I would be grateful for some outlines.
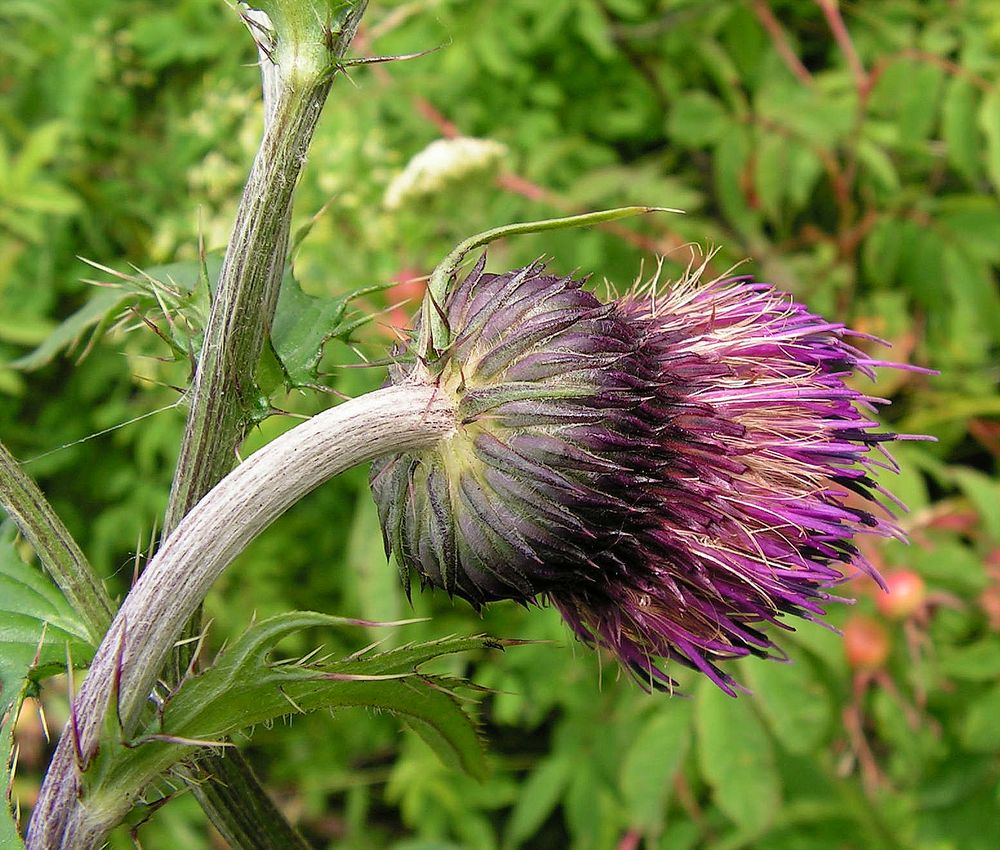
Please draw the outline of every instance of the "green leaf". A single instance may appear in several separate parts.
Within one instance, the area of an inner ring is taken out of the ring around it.
[[[59,151],[67,128],[62,122],[54,121],[35,128],[26,139],[10,175],[14,185],[24,186],[28,184],[35,176],[40,171],[55,158]]]
[[[614,58],[617,51],[612,39],[606,14],[597,0],[578,0],[575,18],[577,32],[583,40],[590,48],[596,57],[604,61],[608,61]]]
[[[985,529],[993,541],[1000,542],[1000,511],[998,507],[1000,503],[1000,484],[985,474],[975,469],[964,467],[952,467],[952,473],[957,483],[967,497],[973,504],[979,514]]]
[[[729,698],[709,680],[704,680],[699,685],[695,717],[700,771],[713,790],[715,802],[730,819],[743,828],[762,831],[773,819],[781,803],[782,790],[772,745],[749,700]]]
[[[86,628],[67,603],[58,589],[38,570],[20,560],[13,545],[13,528],[5,525],[0,530],[0,716],[13,705],[22,682],[30,670],[33,678],[65,667],[67,645],[74,661],[86,662],[91,654]]]
[[[961,735],[961,742],[965,749],[978,752],[996,752],[1000,747],[1000,723],[996,722],[1000,715],[1000,685],[996,685],[972,704],[966,716]]]
[[[751,153],[749,137],[746,128],[734,127],[716,144],[713,163],[719,202],[725,215],[745,239],[754,240],[760,237],[760,216],[748,203],[746,185]]]
[[[878,220],[865,238],[862,251],[862,266],[866,275],[872,283],[885,287],[895,282],[901,259],[902,241],[899,237],[901,227],[898,221],[891,218],[883,218]]]
[[[801,652],[789,663],[765,662],[752,658],[744,667],[754,692],[754,697],[773,735],[793,755],[806,755],[815,750],[823,740],[832,720],[831,698],[818,679],[811,663]]]
[[[58,590],[36,569],[20,560],[13,544],[14,536],[12,525],[0,525],[0,790],[7,792],[12,778],[9,771],[13,741],[13,728],[23,700],[32,685],[45,676],[64,669],[68,654],[75,662],[87,662],[92,651],[87,641],[86,630]],[[4,805],[0,817],[0,848],[21,846],[10,810]]]
[[[555,808],[567,785],[572,773],[573,760],[565,753],[558,752],[539,763],[522,786],[519,796],[507,824],[504,842],[504,847],[518,847],[527,839],[533,836]]]
[[[857,153],[859,161],[864,168],[867,175],[871,177],[876,186],[885,194],[891,195],[900,191],[900,179],[893,162],[882,147],[869,139],[863,138],[858,141]]]
[[[757,142],[754,160],[754,183],[760,207],[772,221],[780,220],[782,202],[786,193],[788,174],[788,156],[789,146],[786,141],[776,134],[766,134]]]
[[[99,289],[84,306],[61,323],[37,349],[12,363],[15,368],[30,370],[46,365],[60,352],[73,346],[89,329],[96,328],[95,337],[99,337],[125,304],[133,301],[140,312],[162,309],[158,299],[164,299],[170,312],[185,311],[186,321],[180,326],[170,328],[177,351],[185,357],[188,350],[200,348],[206,310],[201,302],[205,294],[198,289],[206,276],[209,290],[215,290],[222,264],[222,254],[214,253],[206,256],[203,270],[201,261],[188,261],[158,266],[130,275],[119,275],[115,287]],[[346,305],[354,298],[382,289],[384,285],[368,286],[337,298],[311,296],[303,293],[289,266],[284,274],[271,333],[271,344],[282,365],[272,370],[281,377],[261,381],[266,388],[274,389],[276,382],[284,381],[288,388],[316,383],[318,368],[325,345],[332,338],[347,338],[351,332],[369,319],[365,316],[345,322]]]
[[[624,757],[619,776],[619,783],[630,826],[652,837],[659,836],[663,829],[665,813],[673,781],[687,752],[690,741],[693,703],[690,699],[672,699],[646,721]]]
[[[344,322],[348,304],[352,299],[383,289],[384,284],[362,288],[340,297],[314,297],[303,292],[289,267],[283,278],[272,328],[271,340],[275,351],[282,364],[291,387],[308,385],[318,380],[318,368],[327,342],[334,338],[346,339],[353,330],[368,320],[368,316],[354,322]]]
[[[52,361],[59,353],[74,346],[89,329],[98,327],[97,337],[101,335],[102,326],[114,316],[123,305],[133,298],[132,294],[118,288],[100,289],[79,309],[58,325],[55,329],[38,347],[28,354],[11,362],[12,367],[24,370],[38,369]]]
[[[356,498],[353,524],[348,537],[345,561],[345,574],[351,577],[347,590],[350,595],[348,610],[358,610],[364,618],[375,621],[384,621],[396,619],[400,616],[403,606],[402,588],[395,570],[387,567],[378,512],[369,492],[365,490]]]
[[[318,710],[354,706],[379,709],[399,716],[447,762],[480,779],[486,772],[485,756],[476,727],[451,690],[467,684],[420,673],[418,668],[434,658],[463,651],[502,648],[502,642],[487,637],[453,638],[405,646],[384,652],[363,654],[338,661],[273,662],[268,656],[279,641],[293,633],[308,628],[373,624],[311,612],[289,612],[253,625],[217,658],[212,668],[184,682],[140,740],[144,744],[102,753],[96,766],[100,794],[114,795],[145,785],[192,751],[192,742],[214,742],[280,717]]]
[[[979,123],[986,139],[986,165],[988,174],[997,192],[1000,193],[1000,88],[994,86],[984,98],[979,113]]]
[[[733,122],[722,103],[716,98],[700,90],[683,92],[672,105],[666,123],[667,133],[674,142],[685,147],[698,148],[717,142],[725,135]]]
[[[938,665],[943,675],[962,680],[991,682],[1000,681],[1000,638],[994,636],[960,648],[943,651]]]
[[[949,231],[955,242],[965,252],[978,259],[991,263],[1000,263],[1000,239],[996,238],[1000,230],[1000,205],[996,199],[984,194],[960,194],[942,198],[935,203],[935,221]]]
[[[979,129],[976,122],[976,113],[979,102],[977,90],[973,84],[961,76],[955,75],[949,83],[944,100],[942,116],[942,134],[947,147],[948,162],[971,183],[979,182],[981,171],[981,146],[979,140]]]
[[[965,594],[979,593],[989,584],[981,556],[951,536],[934,540],[930,546],[924,547],[913,546],[909,551],[909,560],[912,565],[921,575],[946,588]]]
[[[202,278],[201,261],[189,261],[158,266],[129,275],[114,273],[114,286],[97,288],[86,304],[62,322],[38,348],[10,364],[18,369],[33,370],[45,365],[61,352],[76,345],[87,331],[95,328],[92,343],[97,341],[126,304],[134,302],[139,310],[159,307],[156,293],[173,293],[170,306],[187,305],[191,294]],[[210,254],[205,261],[210,286],[214,289],[222,259],[219,254]],[[201,327],[192,327],[190,333],[193,338],[201,334]],[[183,340],[177,340],[178,344],[183,346]]]
[[[906,85],[902,87],[900,100],[898,104],[898,130],[904,143],[922,142],[926,140],[934,126],[937,113],[944,76],[942,69],[929,62],[913,62],[906,64],[901,63],[901,70],[906,74]]]
[[[43,341],[53,330],[51,323],[41,318],[32,316],[0,316],[0,341],[24,346],[31,345],[36,345]]]

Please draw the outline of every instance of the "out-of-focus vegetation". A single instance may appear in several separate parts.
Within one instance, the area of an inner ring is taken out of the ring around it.
[[[830,316],[893,342],[890,358],[938,368],[939,377],[886,370],[872,393],[893,399],[886,423],[897,431],[934,434],[940,442],[899,445],[900,475],[889,484],[911,508],[901,521],[913,541],[868,543],[865,551],[899,590],[889,602],[869,583],[848,588],[860,601],[830,614],[849,640],[810,624],[782,637],[792,662],[735,665],[753,694],[735,701],[680,673],[691,698],[646,695],[608,660],[572,644],[556,613],[497,604],[481,618],[440,596],[417,595],[413,608],[428,621],[395,629],[316,632],[310,639],[341,655],[366,644],[478,633],[548,641],[450,663],[488,689],[480,710],[495,770],[482,784],[440,763],[426,746],[389,717],[346,711],[257,731],[245,748],[287,811],[318,846],[428,850],[699,848],[977,850],[1000,846],[1000,364],[1000,2],[988,0],[736,0],[373,0],[357,51],[388,54],[443,48],[411,62],[355,70],[335,87],[297,198],[297,222],[316,221],[298,249],[295,269],[306,292],[339,295],[363,285],[422,276],[457,240],[495,224],[634,202],[688,210],[607,229],[520,238],[490,251],[497,269],[546,254],[560,272],[578,269],[626,286],[661,253],[676,276],[700,245],[719,274],[733,265],[782,286]],[[176,389],[188,381],[188,365],[125,308],[102,336],[90,327],[70,352],[52,351],[17,364],[95,292],[80,278],[114,279],[81,263],[81,256],[123,271],[190,259],[223,245],[262,121],[254,52],[235,14],[220,0],[3,0],[0,14],[0,434],[41,484],[116,594],[123,593],[165,507],[183,416]],[[207,606],[215,648],[259,618],[298,607],[385,621],[411,615],[394,571],[386,565],[363,470],[355,470],[308,497],[262,537],[219,583]],[[333,342],[322,365],[327,385],[352,396],[380,384],[379,368],[342,368],[381,355],[421,287],[411,282],[355,303],[382,316],[359,332],[355,349]],[[462,177],[389,192],[407,162],[433,141],[458,135],[495,140]],[[212,840],[194,801],[180,794],[139,830],[146,848],[209,848]],[[16,794],[28,808],[46,752],[31,710],[24,713]],[[323,394],[296,392],[273,401],[286,412],[310,413],[329,403]],[[276,415],[248,439],[247,453],[296,420]],[[53,684],[44,693],[50,727],[65,721],[65,700]],[[123,829],[112,846],[131,846]]]

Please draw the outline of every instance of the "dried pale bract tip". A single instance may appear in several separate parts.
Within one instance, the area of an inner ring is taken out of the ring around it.
[[[457,432],[433,449],[390,456],[374,464],[371,477],[387,546],[407,582],[410,574],[478,605],[498,599],[552,602],[582,641],[612,650],[646,687],[673,688],[666,662],[677,661],[701,671],[731,695],[738,686],[717,662],[750,654],[770,656],[776,648],[760,626],[772,622],[787,628],[787,616],[819,618],[833,588],[854,568],[876,575],[851,541],[859,533],[900,536],[881,500],[893,498],[874,480],[877,467],[896,468],[883,443],[905,437],[875,431],[874,400],[846,382],[884,365],[854,345],[861,336],[812,314],[786,294],[743,278],[700,283],[697,272],[672,287],[647,286],[605,304],[571,278],[548,275],[539,263],[502,275],[485,273],[483,261],[450,292],[442,308],[453,343],[433,368],[419,361],[393,367],[390,382],[432,381],[455,400]]]

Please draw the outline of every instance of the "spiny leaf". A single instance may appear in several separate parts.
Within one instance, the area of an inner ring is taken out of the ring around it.
[[[213,253],[200,260],[168,264],[126,274],[92,263],[113,278],[114,286],[99,288],[83,306],[65,320],[33,351],[9,364],[17,369],[32,370],[44,366],[61,352],[74,346],[89,331],[93,330],[93,342],[100,338],[127,305],[132,304],[140,315],[167,310],[173,318],[183,313],[184,323],[168,323],[164,336],[178,357],[200,348],[207,307],[206,290],[215,291],[222,263],[222,254]],[[347,318],[348,303],[359,297],[386,288],[392,284],[378,284],[360,288],[338,297],[312,296],[303,292],[289,264],[285,269],[271,333],[271,350],[265,354],[265,368],[275,365],[267,358],[277,357],[279,378],[265,378],[262,382],[266,392],[276,390],[281,382],[287,389],[309,386],[317,382],[319,365],[326,343],[335,338],[347,340],[351,333],[372,318],[364,315]]]
[[[105,748],[88,780],[93,795],[112,795],[144,786],[194,750],[180,739],[201,742],[205,746],[279,717],[318,710],[357,706],[390,712],[407,722],[447,762],[478,778],[486,771],[483,749],[475,724],[452,692],[466,683],[419,673],[420,666],[436,657],[463,651],[502,648],[503,642],[487,637],[452,638],[404,646],[383,653],[367,652],[339,660],[270,661],[269,653],[286,636],[306,628],[374,624],[311,612],[289,612],[253,625],[221,654],[211,668],[185,682],[168,700],[157,719],[139,739],[121,748]]]
[[[11,363],[15,368],[31,371],[46,365],[61,352],[76,345],[89,330],[94,329],[92,343],[98,340],[126,306],[132,302],[140,312],[161,307],[156,294],[170,293],[171,297],[167,306],[175,310],[188,305],[188,300],[202,278],[201,260],[160,265],[131,274],[117,272],[95,263],[90,264],[114,277],[111,286],[97,288],[85,304],[61,323],[35,350]],[[210,254],[205,259],[210,285],[214,289],[222,259],[219,254]],[[200,336],[202,327],[191,327],[190,337]],[[182,339],[173,341],[186,349]],[[192,317],[188,317],[190,326]]]
[[[286,269],[280,292],[271,335],[274,350],[283,367],[289,387],[307,386],[317,380],[319,365],[326,343],[335,338],[346,340],[356,328],[370,320],[368,316],[345,322],[348,304],[356,298],[386,288],[391,284],[381,284],[357,289],[337,298],[312,296],[303,292],[290,269]]]
[[[92,653],[85,627],[54,585],[37,570],[20,560],[13,544],[14,534],[12,524],[0,525],[0,788],[7,794],[12,778],[10,769],[13,741],[13,728],[22,702],[32,686],[43,677],[63,669],[67,655],[67,646],[74,661],[85,662]],[[9,808],[4,806],[0,818],[0,847],[20,846],[17,830]]]

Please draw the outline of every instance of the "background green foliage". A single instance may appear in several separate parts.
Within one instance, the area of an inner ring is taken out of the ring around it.
[[[888,658],[867,672],[850,668],[838,636],[808,624],[782,638],[794,663],[735,665],[755,695],[735,701],[680,673],[690,699],[645,695],[609,662],[571,643],[555,612],[496,605],[479,619],[467,607],[427,593],[414,598],[416,613],[433,619],[387,632],[387,645],[478,632],[555,642],[466,655],[441,669],[494,689],[481,706],[494,772],[481,784],[440,763],[428,747],[391,718],[355,710],[305,717],[286,728],[258,729],[247,750],[289,812],[318,846],[420,850],[699,848],[901,848],[974,850],[1000,846],[1000,541],[998,344],[1000,340],[1000,4],[993,0],[864,0],[843,4],[843,31],[831,4],[802,0],[387,0],[373,2],[358,50],[391,54],[445,46],[420,60],[358,71],[336,85],[297,198],[299,225],[330,203],[300,247],[295,267],[305,292],[330,295],[427,272],[452,245],[470,233],[510,221],[637,202],[682,207],[689,214],[625,223],[621,228],[520,238],[490,251],[497,269],[547,254],[559,271],[582,270],[627,286],[659,251],[676,275],[691,257],[685,242],[718,249],[711,267],[720,274],[734,264],[792,291],[817,309],[894,342],[892,357],[938,368],[939,378],[885,372],[873,392],[894,399],[886,422],[900,431],[935,434],[940,442],[900,446],[901,476],[891,484],[912,509],[903,519],[913,544],[869,545],[868,554],[884,571],[911,570],[927,581],[927,605],[899,620],[877,611],[871,587],[858,586],[859,610],[879,622],[889,641]],[[164,509],[183,417],[176,391],[189,367],[127,312],[103,340],[28,372],[11,367],[92,294],[80,277],[111,278],[81,264],[78,255],[124,270],[196,258],[199,236],[209,248],[222,247],[260,127],[254,51],[235,16],[220,0],[6,0],[0,4],[0,409],[0,433],[45,489],[115,593],[123,593]],[[383,620],[410,616],[393,570],[386,566],[363,470],[355,470],[308,497],[259,540],[222,581],[208,602],[213,647],[243,631],[250,619],[302,608]],[[411,157],[442,134],[457,133],[501,141],[509,150],[499,173],[482,172],[392,211],[382,204],[387,185]],[[142,828],[144,847],[209,847],[211,840],[192,799],[179,797]],[[324,363],[328,384],[351,396],[379,385],[380,370],[337,368],[361,362],[356,352],[334,343]],[[43,758],[26,721],[16,791],[28,806]],[[351,629],[310,634],[337,655],[386,637],[386,630]],[[392,312],[360,332],[359,352],[376,357],[391,337]],[[271,401],[279,408],[305,414],[328,404],[325,396],[297,392]],[[295,421],[272,416],[248,439],[248,452]],[[399,301],[392,292],[365,296],[369,311]],[[46,696],[51,720],[61,714],[55,687]],[[830,618],[842,626],[853,613],[842,606]]]

